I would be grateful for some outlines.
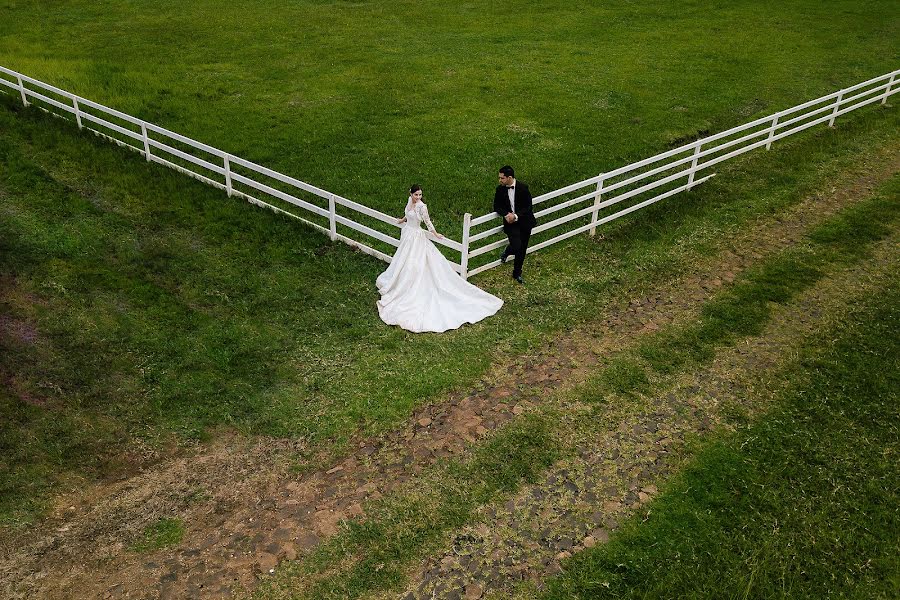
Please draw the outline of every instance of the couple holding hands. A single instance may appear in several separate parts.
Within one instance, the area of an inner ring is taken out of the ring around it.
[[[503,301],[462,279],[447,260],[427,237],[423,224],[435,235],[439,236],[430,219],[426,205],[422,201],[421,186],[412,185],[404,216],[397,221],[402,224],[400,242],[389,266],[375,281],[382,298],[377,303],[380,316],[385,323],[398,326],[413,332],[441,332],[457,328],[465,323],[474,323],[494,314],[502,307]],[[516,180],[513,168],[505,165],[499,171],[493,206],[495,212],[504,219],[503,228],[509,242],[499,258],[504,264],[509,257],[514,257],[512,278],[523,285],[522,268],[532,230],[536,225],[531,196],[527,184]]]

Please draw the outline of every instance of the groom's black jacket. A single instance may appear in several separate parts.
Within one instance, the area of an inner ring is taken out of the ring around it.
[[[533,212],[532,197],[528,186],[523,182],[517,180],[515,187],[515,212],[519,220],[511,224],[507,223],[504,218],[503,225],[505,231],[516,225],[525,228],[530,229],[536,226],[537,222]],[[507,187],[498,184],[496,189],[494,201],[494,209],[501,217],[505,217],[511,210]]]

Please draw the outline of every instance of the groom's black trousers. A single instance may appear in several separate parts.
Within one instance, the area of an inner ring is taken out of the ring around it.
[[[512,277],[521,277],[523,265],[532,231],[532,227],[524,227],[515,222],[506,228],[506,233],[509,240],[509,246],[506,252],[508,256],[515,256]]]

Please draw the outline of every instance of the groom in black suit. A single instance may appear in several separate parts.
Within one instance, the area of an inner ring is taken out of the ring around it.
[[[496,190],[494,201],[494,211],[504,219],[503,228],[508,238],[509,243],[500,256],[501,263],[505,263],[509,256],[515,256],[512,278],[523,285],[522,268],[532,230],[537,224],[532,205],[532,197],[526,183],[516,180],[512,166],[503,166],[499,171],[499,184]]]

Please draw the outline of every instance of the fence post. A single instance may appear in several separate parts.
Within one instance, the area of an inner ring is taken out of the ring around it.
[[[75,115],[77,124],[79,129],[83,129],[83,126],[80,112],[80,108],[78,103],[77,96],[72,97]]]
[[[472,215],[469,213],[465,213],[463,222],[461,258],[460,262],[461,270],[461,275],[464,280],[467,280],[468,272],[469,244],[471,221]]]
[[[231,197],[233,194],[233,187],[232,182],[229,156],[226,154],[224,157],[224,166],[225,176],[226,192],[228,197]]]
[[[337,241],[336,226],[336,207],[335,198],[334,194],[329,194],[329,236],[332,241]]]
[[[842,100],[843,96],[843,89],[838,95],[831,118],[828,123],[828,127],[834,127],[834,122]]]
[[[765,148],[768,150],[771,148],[773,138],[775,134],[775,130],[778,123],[779,116],[780,115],[776,114],[773,120],[767,141]]]
[[[589,230],[589,235],[594,236],[596,232],[596,223],[598,219],[599,206],[601,202],[601,194],[604,182],[604,178],[602,176],[597,185],[595,199],[591,219],[591,226]]]
[[[885,105],[889,96],[894,82],[896,77],[896,73],[893,73],[890,78],[883,98],[880,104]]]
[[[141,125],[142,132],[145,151],[146,159],[149,163],[151,159],[149,140],[148,134],[146,126],[146,123],[142,122]]]
[[[692,187],[698,162],[698,156],[701,151],[702,143],[704,142],[700,141],[695,148],[694,157],[692,161],[686,190],[689,191]]]
[[[29,102],[27,100],[24,83],[21,77],[17,75],[17,78],[20,90],[21,97],[23,104],[25,107],[29,106]]]

